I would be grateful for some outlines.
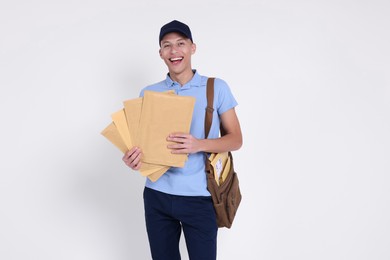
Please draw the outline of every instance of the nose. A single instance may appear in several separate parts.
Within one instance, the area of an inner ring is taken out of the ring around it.
[[[171,53],[177,53],[177,46],[176,45],[172,45],[171,49]]]

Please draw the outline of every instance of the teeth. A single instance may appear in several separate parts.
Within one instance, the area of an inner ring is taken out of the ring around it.
[[[169,60],[174,61],[182,60],[182,58],[172,58]]]

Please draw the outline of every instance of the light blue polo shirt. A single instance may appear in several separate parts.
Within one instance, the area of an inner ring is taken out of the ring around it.
[[[166,193],[175,195],[192,196],[210,196],[207,187],[205,168],[205,159],[203,151],[198,153],[190,154],[183,168],[172,167],[155,182],[150,181],[147,177],[146,183],[146,187]],[[201,139],[205,138],[204,130],[205,110],[207,106],[206,86],[207,82],[207,77],[199,75],[194,69],[195,74],[189,83],[182,86],[179,83],[172,81],[168,74],[165,80],[146,87],[141,91],[140,96],[143,96],[145,90],[156,91],[161,92],[170,90],[174,90],[177,95],[184,96],[191,96],[196,98],[191,125],[190,132],[195,138]],[[210,131],[209,138],[218,138],[220,121],[218,116],[235,107],[237,103],[227,83],[220,79],[216,78],[214,85],[214,112],[212,125]]]

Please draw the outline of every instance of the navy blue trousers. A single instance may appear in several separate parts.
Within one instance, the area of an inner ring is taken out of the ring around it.
[[[148,188],[144,188],[144,200],[146,227],[152,256],[153,260],[180,260],[179,242],[182,229],[184,234],[186,244],[190,260],[216,260],[217,242],[217,232],[218,230],[215,213],[212,202],[211,197],[199,196],[183,196],[171,195]]]

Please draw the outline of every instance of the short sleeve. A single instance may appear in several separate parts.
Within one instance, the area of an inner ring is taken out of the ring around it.
[[[215,81],[214,85],[216,97],[215,98],[216,104],[217,102],[216,108],[219,115],[220,115],[229,110],[237,106],[238,104],[231,91],[230,88],[226,82],[220,79],[216,78]]]

